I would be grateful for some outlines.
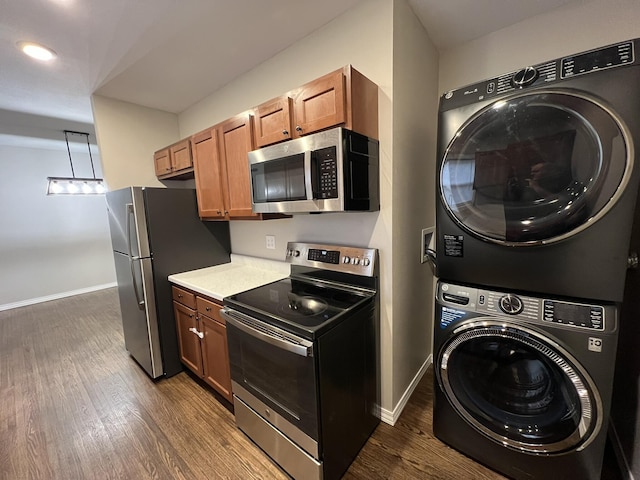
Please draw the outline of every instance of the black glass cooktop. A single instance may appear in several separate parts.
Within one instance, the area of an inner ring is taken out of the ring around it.
[[[328,327],[331,322],[345,312],[355,307],[373,296],[373,293],[363,292],[354,292],[339,287],[320,285],[292,278],[287,278],[224,298],[224,305],[238,309],[244,313],[293,331],[313,336]]]

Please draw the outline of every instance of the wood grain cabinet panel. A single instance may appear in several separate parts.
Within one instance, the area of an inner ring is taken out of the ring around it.
[[[212,298],[196,294],[188,290],[172,285],[174,309],[181,360],[184,365],[195,373],[227,400],[233,402],[227,341],[226,324],[220,313],[223,306]],[[193,302],[194,308],[190,308],[181,302]]]
[[[378,86],[351,66],[351,64],[318,78],[282,96],[271,100],[253,109],[255,119],[254,140],[256,148],[303,136],[333,127],[340,126],[373,138],[378,138]]]
[[[343,70],[338,70],[313,81],[301,87],[297,92],[294,98],[294,135],[298,137],[307,134],[345,123],[346,119],[345,110],[346,110],[345,79]]]
[[[293,138],[291,125],[292,121],[292,99],[287,95],[272,100],[254,108],[253,112],[255,129],[254,133],[255,143],[255,147],[258,148]]]
[[[193,178],[193,163],[191,149],[191,144],[189,139],[185,139],[160,150],[154,153],[154,163],[156,176],[160,179],[186,179]]]
[[[226,170],[226,180],[223,184],[224,196],[227,201],[226,205],[229,218],[261,218],[258,214],[252,213],[252,201],[250,175],[248,161],[248,152],[253,150],[253,137],[251,115],[246,112],[222,123],[219,128],[220,136],[220,155]]]
[[[203,368],[201,340],[199,334],[200,333],[196,311],[191,309],[180,303],[174,301],[174,309],[180,354],[180,358],[183,364],[200,376],[203,376]]]
[[[193,164],[191,150],[191,144],[188,138],[170,147],[172,170],[176,173],[186,169],[192,168]]]
[[[218,133],[216,128],[210,128],[192,136],[193,154],[198,209],[200,218],[213,219],[224,219],[227,215],[224,196],[223,185],[227,176],[219,154],[218,141]]]
[[[204,335],[202,342],[203,370],[203,379],[231,403],[233,401],[231,384],[230,369],[227,340],[226,326],[204,315],[199,313],[202,331]]]
[[[171,168],[170,153],[169,148],[165,148],[154,153],[154,157],[155,173],[157,177],[165,176],[171,173]]]

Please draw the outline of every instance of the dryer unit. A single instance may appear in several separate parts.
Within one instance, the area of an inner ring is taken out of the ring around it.
[[[514,479],[600,479],[609,415],[618,332],[618,311],[615,305],[592,302],[570,302],[552,297],[535,297],[450,283],[439,282],[437,289],[434,341],[434,366],[435,372],[433,429],[437,438],[484,464]]]
[[[637,58],[640,46],[637,39],[599,49],[546,62],[447,93],[441,98],[439,116],[437,207],[437,273],[442,280],[602,301],[621,301],[629,253],[629,241],[639,176],[635,148],[640,140],[640,63]]]

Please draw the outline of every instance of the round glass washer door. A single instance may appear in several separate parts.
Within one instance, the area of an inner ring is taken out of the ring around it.
[[[451,216],[459,225],[474,235],[491,242],[513,245],[534,245],[559,241],[582,230],[602,216],[614,205],[627,183],[633,157],[625,127],[607,107],[590,97],[572,91],[544,90],[521,94],[492,104],[478,112],[460,128],[446,149],[439,172],[441,200]]]
[[[476,429],[497,443],[515,450],[541,455],[560,453],[574,449],[581,450],[589,444],[601,428],[601,399],[591,379],[570,354],[540,334],[525,327],[505,326],[503,322],[488,319],[465,324],[455,330],[453,336],[444,346],[439,356],[436,372],[439,383],[451,403],[463,418]]]

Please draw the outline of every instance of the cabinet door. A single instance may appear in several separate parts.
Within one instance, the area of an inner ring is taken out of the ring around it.
[[[345,123],[346,119],[345,110],[346,98],[343,68],[306,84],[297,91],[294,101],[294,112],[295,136],[297,137]]]
[[[217,136],[217,131],[215,128],[196,134],[192,137],[194,166],[195,172],[196,188],[199,216],[203,218],[225,218],[225,211],[224,196],[222,187],[224,173],[221,167],[221,160],[219,154]]]
[[[174,301],[174,312],[176,323],[181,362],[201,377],[203,374],[203,369],[200,332],[198,328],[198,322],[195,310],[190,309],[181,304]]]
[[[204,315],[200,314],[201,327],[204,334],[203,344],[203,358],[204,380],[228,400],[232,401],[230,370],[227,342],[226,328],[227,327]]]
[[[254,116],[255,128],[254,135],[256,148],[257,148],[287,140],[292,139],[291,126],[291,118],[292,110],[291,106],[292,100],[289,96],[283,96],[262,104],[254,109]]]
[[[161,150],[154,153],[154,158],[155,172],[156,176],[163,176],[172,173],[171,165],[170,152],[168,148]]]
[[[193,164],[192,162],[191,147],[189,139],[186,139],[170,147],[171,161],[172,167],[174,172],[175,172],[189,168],[191,168]]]
[[[252,118],[248,113],[243,113],[221,124],[220,129],[220,154],[224,161],[227,180],[224,186],[227,210],[230,218],[255,218],[259,215],[252,213],[252,204],[251,187],[248,160],[248,152],[253,150]]]

